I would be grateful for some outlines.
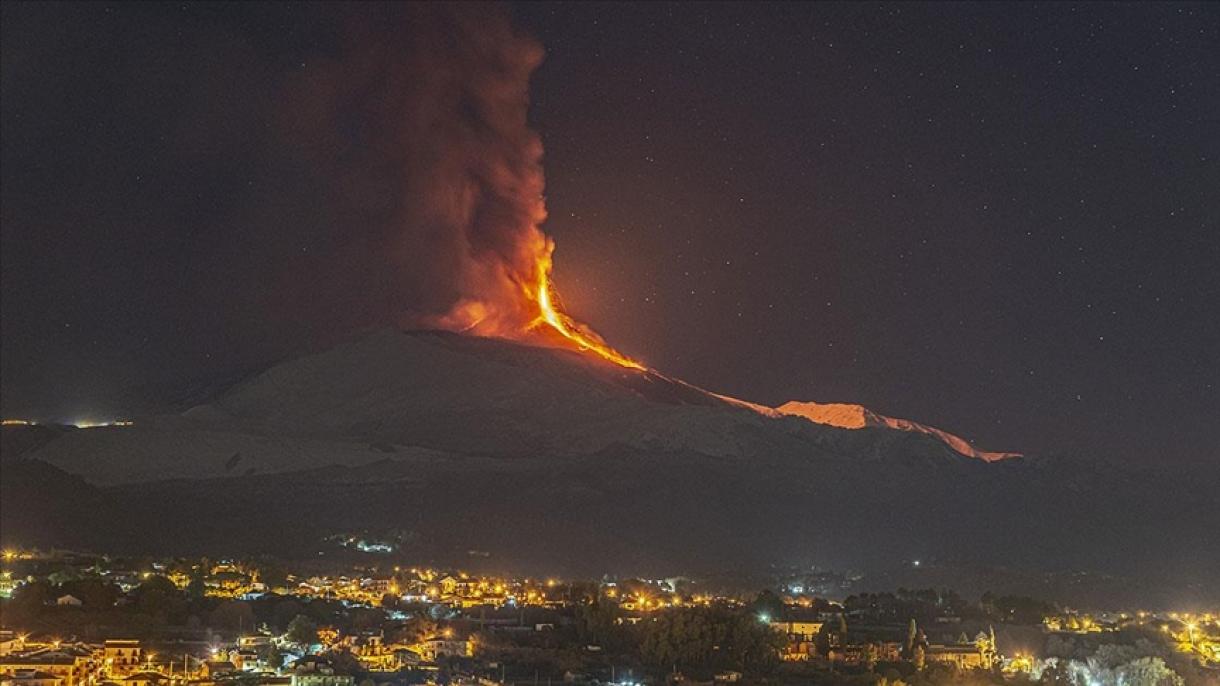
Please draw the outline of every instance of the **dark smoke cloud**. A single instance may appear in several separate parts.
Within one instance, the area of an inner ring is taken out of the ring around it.
[[[542,59],[542,46],[514,29],[502,8],[486,5],[417,5],[380,8],[372,17],[366,12],[343,18],[340,53],[291,77],[282,89],[279,129],[286,132],[283,144],[290,155],[298,152],[313,181],[329,194],[338,252],[299,261],[285,275],[287,289],[308,279],[309,271],[324,270],[332,275],[320,284],[343,284],[352,299],[373,298],[372,319],[406,324],[441,323],[464,327],[463,312],[475,312],[489,332],[519,329],[536,316],[521,291],[537,282],[538,259],[549,254],[546,240],[537,227],[545,218],[541,142],[527,124],[529,77]],[[457,317],[444,317],[461,304]]]
[[[482,332],[522,325],[535,315],[520,288],[537,281],[538,258],[548,256],[549,243],[537,227],[545,216],[540,141],[526,124],[530,75],[543,57],[540,45],[514,27],[504,6],[478,4],[331,4],[6,6],[2,45],[5,155],[3,159],[4,329],[23,333],[4,342],[5,406],[21,409],[63,401],[65,387],[89,397],[99,388],[127,387],[270,359],[375,326],[468,325],[471,312],[487,317]],[[63,347],[23,347],[25,341],[55,341]]]

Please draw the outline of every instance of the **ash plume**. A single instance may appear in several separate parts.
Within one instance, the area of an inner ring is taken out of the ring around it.
[[[530,295],[548,267],[552,244],[538,227],[545,217],[541,140],[527,123],[529,78],[544,56],[540,44],[514,28],[502,6],[410,4],[342,18],[338,54],[303,71],[284,86],[286,145],[303,152],[314,174],[331,186],[335,207],[345,214],[336,262],[325,266],[308,259],[296,265],[289,282],[297,283],[315,268],[324,270],[354,298],[372,298],[379,306],[367,315],[407,326],[428,325],[492,335],[515,335],[527,329],[540,313]]]
[[[222,375],[332,343],[354,331],[387,326],[444,328],[547,342],[534,331],[552,245],[538,227],[545,217],[540,139],[527,123],[530,76],[544,56],[540,44],[513,26],[505,6],[482,4],[130,4],[121,8],[83,3],[26,6],[3,25],[5,156],[3,169],[4,291],[42,302],[73,302],[74,328],[54,332],[65,351],[36,346],[5,355],[5,379],[24,388],[22,404],[62,415],[62,388],[78,389],[83,377],[97,380],[89,396],[110,398],[116,408],[143,401],[148,387]],[[34,305],[19,319],[5,306],[5,327],[36,330],[48,321]],[[64,334],[78,332],[105,365],[74,352]],[[44,271],[64,265],[89,278],[46,280]],[[44,360],[62,379],[26,370],[25,358]],[[551,316],[593,343],[597,337],[553,311]],[[45,154],[48,149],[88,151],[80,158]],[[29,117],[29,108],[57,113],[51,117]]]

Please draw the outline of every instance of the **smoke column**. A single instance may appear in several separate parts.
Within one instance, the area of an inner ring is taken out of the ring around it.
[[[475,4],[412,4],[377,8],[376,18],[363,11],[342,18],[337,53],[287,84],[283,92],[285,143],[329,185],[335,221],[349,227],[338,236],[327,265],[310,262],[297,271],[323,270],[354,299],[363,298],[379,303],[373,317],[407,326],[430,326],[485,335],[532,339],[531,327],[540,322],[539,284],[547,284],[553,242],[538,228],[546,218],[541,140],[528,125],[529,78],[544,56],[540,45],[514,28],[502,6]]]

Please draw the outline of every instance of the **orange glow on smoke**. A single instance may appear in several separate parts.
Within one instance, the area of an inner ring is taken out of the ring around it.
[[[539,316],[531,325],[531,330],[540,326],[549,326],[581,350],[589,351],[611,362],[626,367],[641,370],[646,369],[643,365],[625,356],[606,344],[599,336],[574,320],[555,303],[556,298],[550,276],[552,265],[551,250],[547,249],[538,259],[537,269],[538,281],[534,288],[534,298],[539,310]]]
[[[592,354],[622,367],[646,371],[646,366],[614,349],[589,327],[575,320],[564,311],[551,280],[553,241],[535,228],[518,246],[519,270],[514,273],[495,260],[478,264],[486,270],[475,282],[481,297],[465,298],[456,303],[446,315],[431,322],[439,327],[472,335],[498,337],[521,341],[527,344],[569,348]]]

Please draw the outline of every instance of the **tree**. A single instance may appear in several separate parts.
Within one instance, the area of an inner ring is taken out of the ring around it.
[[[318,639],[317,626],[312,619],[304,615],[298,614],[289,624],[285,636],[286,639],[303,647],[307,648],[317,642]]]
[[[7,606],[2,608],[2,618],[7,621],[18,621],[21,617],[28,621],[36,619],[44,610],[44,606],[55,601],[54,587],[48,582],[40,580],[23,584],[13,591]]]
[[[989,590],[982,595],[980,602],[980,608],[985,615],[992,616],[997,613],[996,602],[996,596]]]
[[[259,567],[258,576],[259,581],[265,585],[268,590],[287,586],[288,580],[288,574],[283,568],[270,564]]]
[[[264,656],[264,660],[268,666],[276,670],[280,669],[283,665],[284,661],[284,655],[280,649],[275,643],[271,643],[268,648]]]
[[[430,619],[422,617],[413,617],[395,631],[392,637],[395,641],[410,644],[418,643],[437,634],[439,630],[438,623]]]
[[[620,613],[617,603],[605,598],[595,598],[576,607],[576,627],[578,637],[587,644],[594,644],[602,646],[608,650],[613,650],[627,641],[626,630],[618,621]]]
[[[193,600],[199,600],[205,597],[206,589],[203,570],[197,568],[192,571],[186,591],[189,598]]]
[[[386,612],[378,608],[367,608],[359,607],[351,609],[348,620],[353,629],[371,629],[381,626],[386,619]]]
[[[216,607],[209,616],[209,623],[211,627],[235,630],[241,630],[252,629],[255,624],[255,616],[251,607],[248,603],[240,601],[225,601]]]
[[[918,628],[915,619],[911,618],[909,623],[908,632],[905,648],[904,656],[908,659],[912,658],[914,654],[914,650],[918,635]]]
[[[305,608],[298,601],[291,599],[285,599],[275,603],[272,610],[272,624],[278,630],[286,630],[291,621],[298,615],[303,613]]]
[[[1052,657],[1045,660],[1038,677],[1038,683],[1044,686],[1073,686],[1072,676],[1067,666],[1067,661]]]
[[[640,645],[640,654],[657,669],[667,671],[675,667],[683,671],[710,672],[720,669],[760,672],[770,669],[778,659],[778,653],[785,639],[767,624],[759,622],[754,612],[730,612],[720,609],[698,608],[680,608],[661,613],[644,630],[644,635]]]
[[[1185,683],[1180,675],[1166,665],[1160,657],[1145,657],[1127,663],[1116,669],[1117,683],[1132,686],[1181,686]]]
[[[878,658],[878,649],[875,643],[869,642],[863,646],[863,651],[862,660],[869,672],[874,671]]]
[[[133,592],[136,608],[162,623],[170,621],[172,615],[180,613],[185,615],[186,601],[184,596],[168,578],[161,576],[153,576],[142,582]]]
[[[770,589],[761,591],[751,605],[751,609],[756,616],[767,618],[768,621],[773,618],[778,619],[783,615],[784,609],[784,604],[781,598]]]
[[[1055,613],[1056,609],[1052,604],[1026,596],[1004,596],[997,598],[992,598],[993,616],[1002,621],[1020,624],[1039,624],[1047,616]]]
[[[363,671],[359,661],[348,649],[342,649],[334,652],[330,654],[330,658],[331,666],[337,675],[355,676]]]
[[[114,584],[95,579],[83,579],[66,582],[61,588],[62,593],[70,594],[80,599],[86,609],[95,610],[113,607],[120,594],[120,589]]]

